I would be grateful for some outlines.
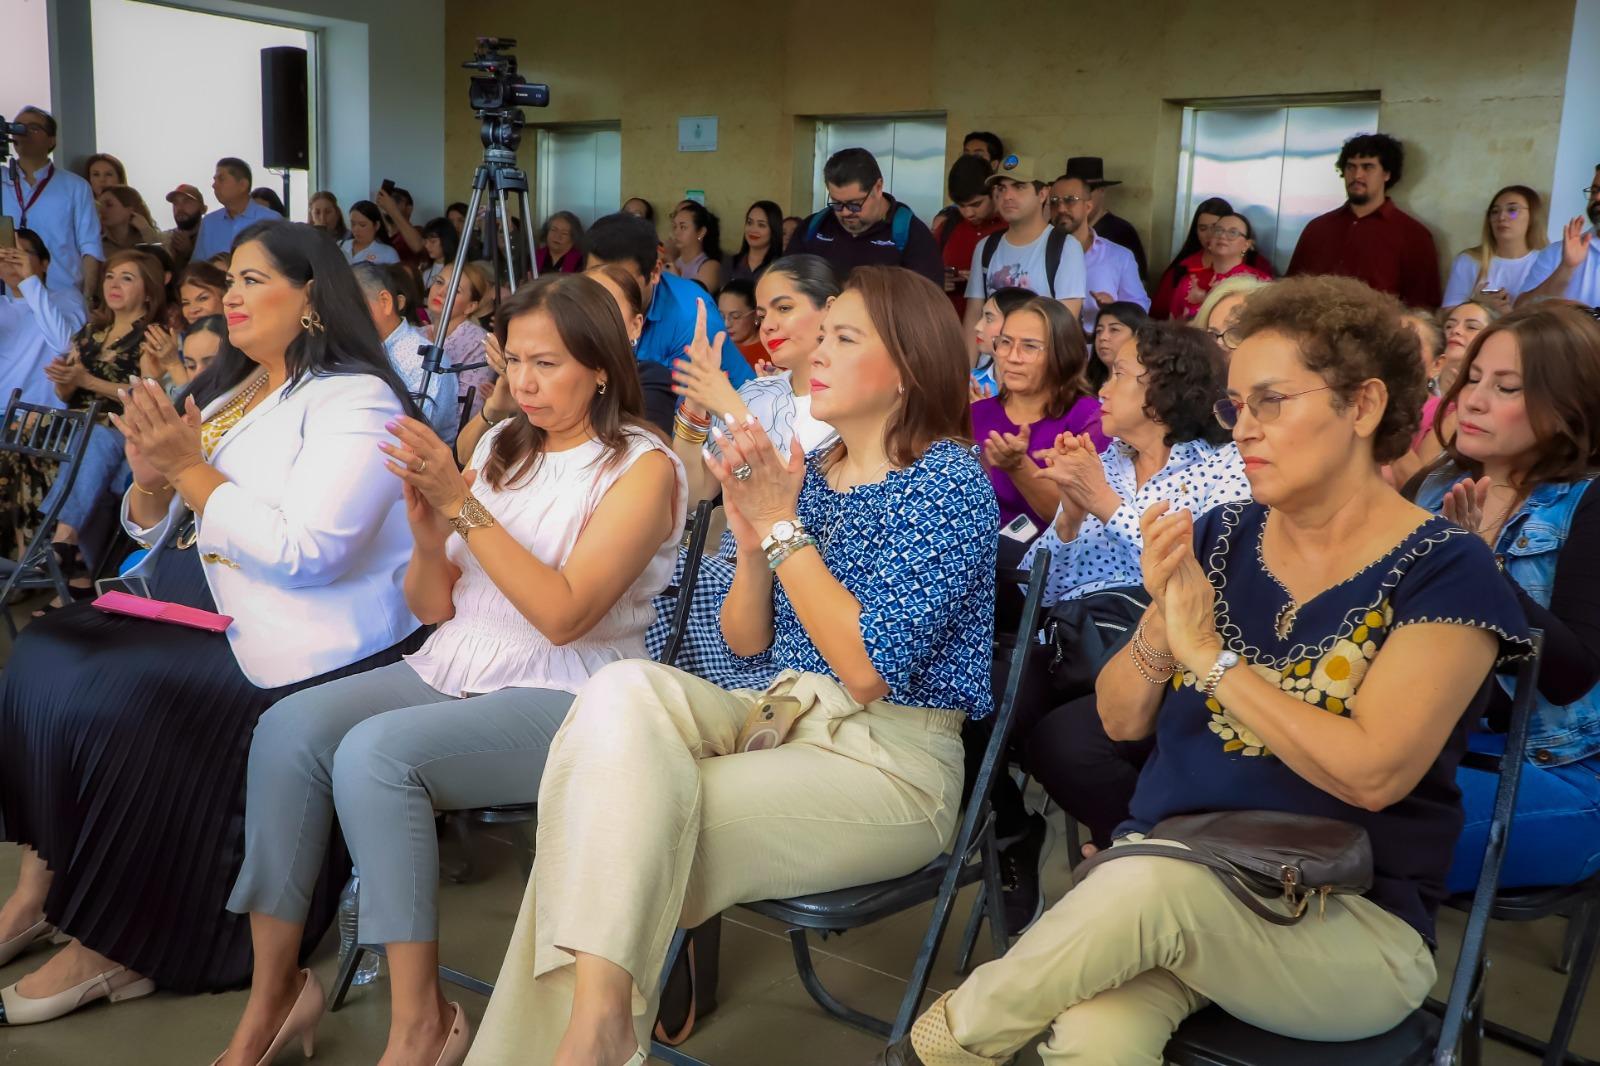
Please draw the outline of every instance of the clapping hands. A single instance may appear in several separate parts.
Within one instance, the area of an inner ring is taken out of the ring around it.
[[[1157,501],[1141,516],[1143,583],[1163,624],[1166,645],[1181,664],[1198,674],[1209,669],[1222,645],[1214,620],[1215,590],[1198,563],[1193,546],[1194,520],[1188,509],[1173,510],[1167,501]]]

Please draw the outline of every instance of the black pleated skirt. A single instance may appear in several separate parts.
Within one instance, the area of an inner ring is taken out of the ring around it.
[[[259,689],[244,676],[224,635],[102,613],[85,603],[55,612],[24,629],[0,678],[0,838],[33,847],[54,873],[46,905],[48,921],[90,948],[176,992],[220,991],[248,983],[252,964],[248,918],[229,913],[224,906],[241,866],[247,758],[256,721],[273,703],[295,691],[395,661],[420,643],[421,633],[370,658],[297,684],[271,689]],[[215,611],[196,550],[167,550],[150,588],[155,597]],[[336,831],[308,915],[302,956],[318,943],[332,921],[350,860]]]

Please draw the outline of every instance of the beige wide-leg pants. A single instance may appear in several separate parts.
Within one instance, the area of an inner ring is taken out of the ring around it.
[[[674,930],[695,925],[739,902],[832,890],[911,873],[938,855],[953,838],[962,791],[963,755],[959,712],[855,702],[837,682],[821,675],[784,672],[768,691],[795,695],[808,708],[782,747],[738,754],[735,739],[761,692],[726,691],[695,676],[645,660],[607,665],[586,684],[553,742],[540,788],[536,864],[498,982],[470,1056],[469,1066],[549,1063],[565,1030],[572,1003],[575,951],[595,955],[624,967],[633,977],[635,1029],[644,1048],[653,1025],[659,978]]]
[[[1297,1038],[1324,1041],[1358,1039],[1388,1031],[1422,1003],[1435,981],[1435,961],[1423,938],[1408,924],[1360,896],[1331,896],[1320,919],[1315,902],[1308,917],[1293,926],[1272,925],[1244,907],[1208,868],[1160,857],[1130,856],[1101,865],[1047,912],[1003,957],[977,968],[964,984],[931,1007],[912,1027],[912,1042],[925,1066],[979,1066],[1003,1062],[1049,1027],[1038,1054],[1047,1065],[1161,1066],[1164,1046],[1183,1018],[1212,1002],[1250,1024]]]

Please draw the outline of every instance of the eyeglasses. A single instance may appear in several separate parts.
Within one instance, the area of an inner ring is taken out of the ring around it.
[[[1520,205],[1513,205],[1501,208],[1495,208],[1491,207],[1487,212],[1489,218],[1504,217],[1510,219],[1515,219],[1521,216],[1523,209]]]
[[[830,199],[826,202],[828,209],[837,214],[847,214],[856,215],[861,213],[870,195],[852,201],[842,201]]]
[[[1224,398],[1216,402],[1213,409],[1218,422],[1225,428],[1231,430],[1236,426],[1240,412],[1247,407],[1258,422],[1265,424],[1276,420],[1281,413],[1282,404],[1287,400],[1330,389],[1330,384],[1291,394],[1266,393],[1249,397],[1242,401]]]
[[[993,343],[994,350],[997,355],[1004,355],[1008,353],[1015,347],[1019,347],[1026,354],[1032,356],[1042,356],[1046,350],[1044,343],[1036,340],[1029,340],[1017,341],[1008,335],[1002,333],[996,337]]]
[[[1213,328],[1207,328],[1206,332],[1225,350],[1230,352],[1236,349],[1242,341],[1242,336],[1237,329],[1220,330]]]
[[[1086,198],[1075,196],[1059,196],[1053,195],[1048,198],[1048,203],[1053,206],[1062,205],[1070,207],[1082,202],[1086,202]]]
[[[1239,239],[1248,236],[1246,231],[1235,228],[1229,228],[1213,227],[1210,231],[1210,235],[1229,240]]]
[[[1600,194],[1600,185],[1592,185],[1584,189],[1583,192],[1586,197],[1593,198]]]

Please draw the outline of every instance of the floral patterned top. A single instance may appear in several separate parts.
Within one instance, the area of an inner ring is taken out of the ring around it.
[[[1446,623],[1490,630],[1500,638],[1502,661],[1528,649],[1528,631],[1522,612],[1484,543],[1436,516],[1425,520],[1382,558],[1289,612],[1290,596],[1265,564],[1260,545],[1268,508],[1256,503],[1233,503],[1211,510],[1196,521],[1196,552],[1216,592],[1215,619],[1219,636],[1255,672],[1294,696],[1331,714],[1346,715],[1357,705],[1364,676],[1391,634],[1411,623]],[[1140,775],[1129,817],[1115,835],[1146,831],[1166,817],[1186,813],[1270,809],[1339,819],[1366,827],[1374,850],[1375,880],[1368,898],[1409,923],[1432,944],[1434,919],[1463,819],[1455,775],[1470,724],[1479,717],[1489,688],[1482,686],[1443,749],[1409,796],[1377,813],[1344,803],[1290,770],[1216,699],[1203,699],[1196,675],[1180,670],[1158,716],[1156,748]]]
[[[140,350],[147,326],[142,320],[128,333],[109,348],[104,342],[104,335],[97,336],[88,327],[75,338],[79,359],[86,369],[97,378],[123,386],[138,376],[140,368]],[[120,413],[121,407],[115,398],[99,397],[89,390],[80,388],[74,392],[66,405],[73,409],[85,409],[95,398],[101,400],[96,422],[109,426],[109,415],[114,411]]]

